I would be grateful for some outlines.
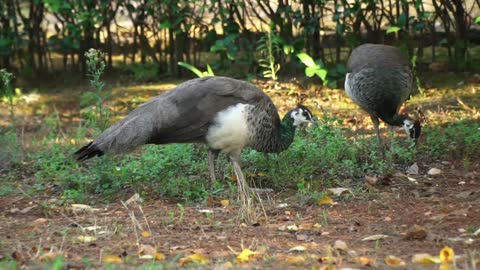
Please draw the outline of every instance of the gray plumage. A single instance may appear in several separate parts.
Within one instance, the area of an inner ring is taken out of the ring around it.
[[[353,50],[347,63],[347,72],[345,84],[345,88],[347,93],[351,99],[370,115],[374,124],[379,142],[379,148],[381,143],[378,127],[380,119],[391,126],[403,126],[408,132],[411,137],[417,139],[420,134],[420,123],[406,115],[397,113],[401,106],[415,91],[414,77],[410,65],[409,59],[397,48],[385,45],[369,44],[364,44]]]
[[[244,147],[249,146],[261,152],[279,152],[285,150],[292,142],[296,126],[303,123],[314,121],[311,112],[305,107],[300,105],[289,112],[281,121],[276,108],[268,96],[255,86],[246,82],[224,77],[205,77],[187,81],[141,105],[130,113],[122,120],[108,128],[92,142],[78,150],[74,155],[76,159],[83,160],[106,153],[123,153],[145,144],[192,143],[198,142],[207,144],[209,148],[209,163],[210,177],[214,180],[213,162],[218,152],[222,151],[229,155],[234,165],[235,172],[240,184],[246,184],[239,165],[240,153]]]

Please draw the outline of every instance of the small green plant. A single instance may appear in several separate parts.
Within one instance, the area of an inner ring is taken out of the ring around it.
[[[280,64],[276,63],[275,55],[281,51],[279,40],[271,30],[266,32],[264,36],[259,39],[257,47],[257,51],[259,51],[262,57],[258,61],[259,66],[263,69],[263,73],[262,73],[265,78],[270,78],[275,81],[278,79],[277,73],[279,72],[280,68]]]
[[[305,71],[306,76],[310,77],[317,76],[326,84],[327,75],[328,73],[322,60],[319,59],[315,61],[311,56],[306,53],[298,53],[297,56],[304,65],[306,66]]]
[[[90,122],[89,124],[94,127],[101,129],[105,129],[108,123],[110,112],[104,105],[105,99],[103,92],[105,85],[100,79],[104,72],[106,67],[105,60],[104,62],[105,54],[98,50],[92,48],[85,53],[87,68],[87,74],[90,78],[90,83],[93,87],[94,91],[87,92],[82,95],[81,105],[94,104],[94,109],[87,110],[85,114],[87,118]]]
[[[199,78],[209,76],[215,76],[215,75],[210,65],[207,64],[207,71],[202,72],[202,71],[192,65],[189,64],[184,62],[178,62],[178,65],[183,67],[189,70],[198,76]]]
[[[0,69],[0,78],[2,82],[5,95],[7,98],[10,108],[9,106],[10,116],[10,121],[13,129],[14,125],[15,116],[14,97],[15,93],[13,91],[10,83],[13,78],[13,74],[8,72],[6,69]]]

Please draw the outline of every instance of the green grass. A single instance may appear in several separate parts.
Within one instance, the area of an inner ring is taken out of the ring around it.
[[[225,173],[225,180],[219,182],[213,191],[208,190],[207,149],[203,145],[177,144],[161,146],[147,146],[142,150],[127,155],[92,159],[79,165],[70,155],[81,145],[77,143],[84,136],[85,128],[74,130],[60,138],[57,133],[59,123],[46,121],[51,130],[50,135],[38,141],[32,141],[30,147],[35,150],[23,149],[17,134],[9,132],[0,135],[0,141],[11,148],[1,153],[10,155],[6,179],[22,179],[21,171],[25,169],[33,173],[34,182],[30,187],[29,192],[45,192],[53,186],[66,201],[82,202],[97,194],[99,200],[109,200],[121,191],[134,191],[146,196],[174,198],[187,202],[202,202],[211,194],[234,197],[235,191],[231,167],[226,158],[221,155],[219,168]],[[359,184],[365,175],[381,175],[391,170],[404,168],[420,157],[424,160],[451,159],[462,159],[467,166],[480,152],[479,123],[463,120],[441,126],[425,127],[423,134],[423,142],[416,148],[410,146],[410,140],[397,135],[395,152],[389,154],[387,161],[380,159],[376,151],[376,137],[367,137],[354,140],[346,135],[341,120],[325,115],[318,127],[314,126],[304,130],[300,130],[290,148],[281,153],[265,155],[246,148],[242,155],[244,172],[256,186],[273,188],[278,191],[288,189],[296,191],[304,198],[317,199],[327,187],[345,186],[345,179],[360,180],[348,185]],[[7,194],[13,191],[13,182],[4,182],[0,194]]]

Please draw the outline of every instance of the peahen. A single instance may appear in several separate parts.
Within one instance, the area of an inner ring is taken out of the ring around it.
[[[224,152],[230,157],[239,186],[240,196],[244,204],[249,202],[248,187],[240,165],[240,155],[243,148],[248,146],[260,152],[280,152],[288,148],[293,140],[296,128],[304,123],[315,122],[310,110],[303,105],[299,105],[287,113],[281,121],[275,106],[267,95],[255,86],[246,82],[225,77],[215,76],[194,79],[184,82],[173,89],[153,98],[132,111],[122,120],[108,128],[93,141],[84,146],[74,153],[75,158],[80,161],[108,153],[123,153],[145,144],[194,143],[205,143],[209,149],[209,171],[211,179],[215,180],[214,161],[219,152]]]
[[[420,122],[404,114],[399,114],[399,110],[401,106],[415,91],[415,86],[414,79],[409,60],[398,48],[386,45],[368,44],[364,44],[354,49],[348,59],[345,86],[346,93],[351,99],[370,115],[373,122],[378,142],[379,152],[384,154],[381,137],[379,131],[379,119],[388,124],[391,131],[394,126],[400,126],[404,128],[408,135],[416,141],[419,137],[421,132],[421,127]]]

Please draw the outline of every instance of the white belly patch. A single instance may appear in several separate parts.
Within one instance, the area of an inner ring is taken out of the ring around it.
[[[208,130],[206,138],[207,144],[212,148],[221,150],[227,153],[238,151],[250,143],[250,133],[248,127],[247,119],[248,107],[253,105],[244,104],[238,103],[240,104],[233,105],[218,113],[215,117],[214,124]]]

